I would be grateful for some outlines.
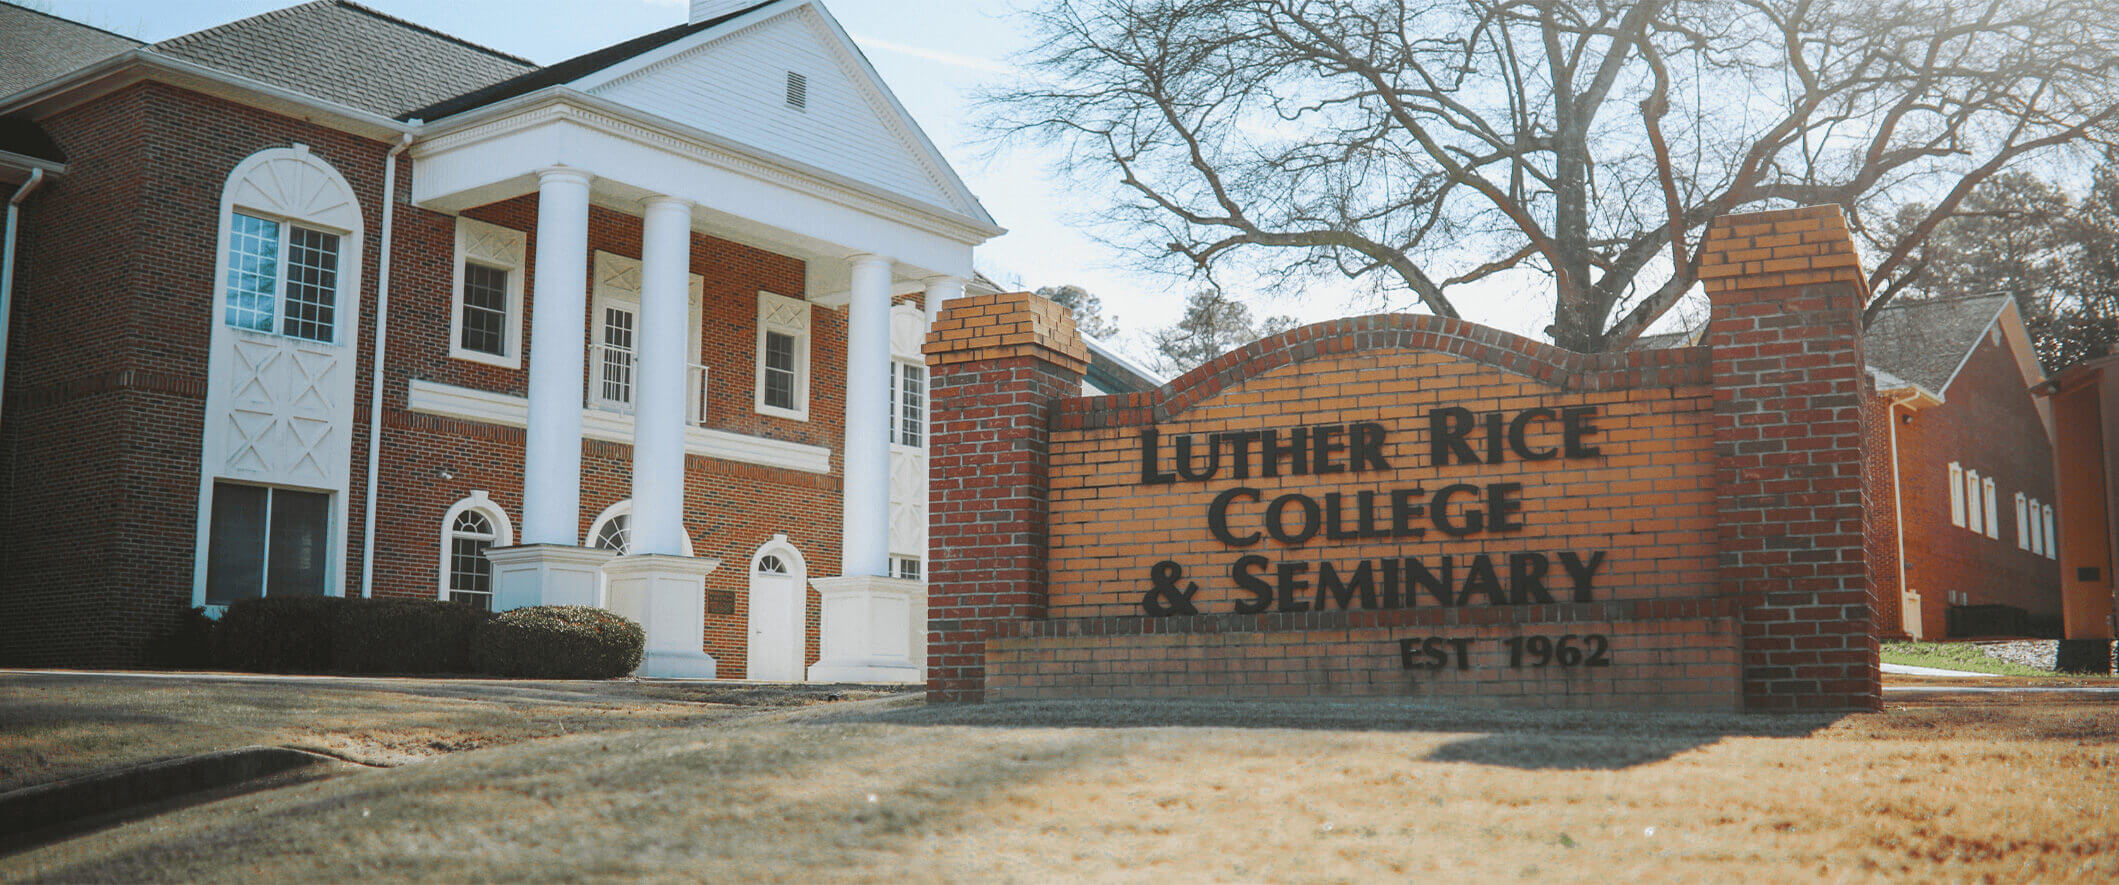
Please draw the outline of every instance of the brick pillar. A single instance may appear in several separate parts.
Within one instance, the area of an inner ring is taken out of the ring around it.
[[[1713,306],[1704,344],[1712,348],[1720,593],[1740,598],[1744,622],[1743,681],[1749,709],[1881,709],[1873,601],[1864,553],[1861,401],[1866,392],[1861,314],[1869,293],[1839,206],[1827,205],[1729,216],[1716,220],[1705,241],[1701,275]]]
[[[1021,292],[951,299],[941,311],[924,347],[931,375],[927,681],[929,702],[983,700],[985,643],[1004,623],[1045,617],[1047,594],[1047,444],[1055,400],[1079,395],[1089,355],[1068,310],[1044,298]]]

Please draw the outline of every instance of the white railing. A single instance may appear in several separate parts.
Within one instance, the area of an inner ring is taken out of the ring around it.
[[[633,349],[604,344],[590,345],[587,363],[588,379],[587,407],[629,414],[633,412],[633,398],[637,389],[636,357]],[[687,365],[687,422],[704,427],[708,413],[709,367],[695,363]]]

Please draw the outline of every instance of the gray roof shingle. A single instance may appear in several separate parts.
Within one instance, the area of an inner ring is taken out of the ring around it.
[[[0,96],[11,96],[108,57],[141,46],[141,41],[8,3],[0,3]]]
[[[1895,301],[1880,311],[1863,338],[1865,360],[1869,366],[1941,394],[1960,364],[2011,297],[2004,294],[1979,297]]]
[[[536,70],[534,63],[396,18],[346,0],[316,0],[155,43],[154,51],[393,118],[412,110]]]

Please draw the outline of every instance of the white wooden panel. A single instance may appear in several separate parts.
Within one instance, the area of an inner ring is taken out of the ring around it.
[[[823,23],[807,10],[777,17],[677,55],[626,78],[590,88],[589,93],[937,206],[951,207],[952,202],[913,146],[885,120],[896,115],[872,101],[859,80],[829,49]],[[807,106],[799,111],[785,104],[788,72],[802,73],[807,79]]]

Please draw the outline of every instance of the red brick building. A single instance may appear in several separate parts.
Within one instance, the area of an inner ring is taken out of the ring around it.
[[[1871,572],[1877,588],[1879,631],[1887,637],[1932,639],[2025,634],[2059,635],[2061,612],[2060,584],[2061,524],[2056,518],[2052,406],[2032,391],[2045,380],[2012,298],[2001,295],[1980,298],[1897,302],[1882,310],[1863,338],[1874,394],[1866,398],[1863,415],[1869,496],[1867,511]]]
[[[320,0],[151,45],[0,4],[0,183],[15,197],[0,407],[0,664],[130,665],[182,609],[284,594],[451,598],[479,605],[602,603],[647,623],[650,672],[788,679],[920,679],[926,523],[924,308],[965,292],[974,247],[1001,232],[819,2],[694,0],[689,22],[546,68],[340,0]]]

